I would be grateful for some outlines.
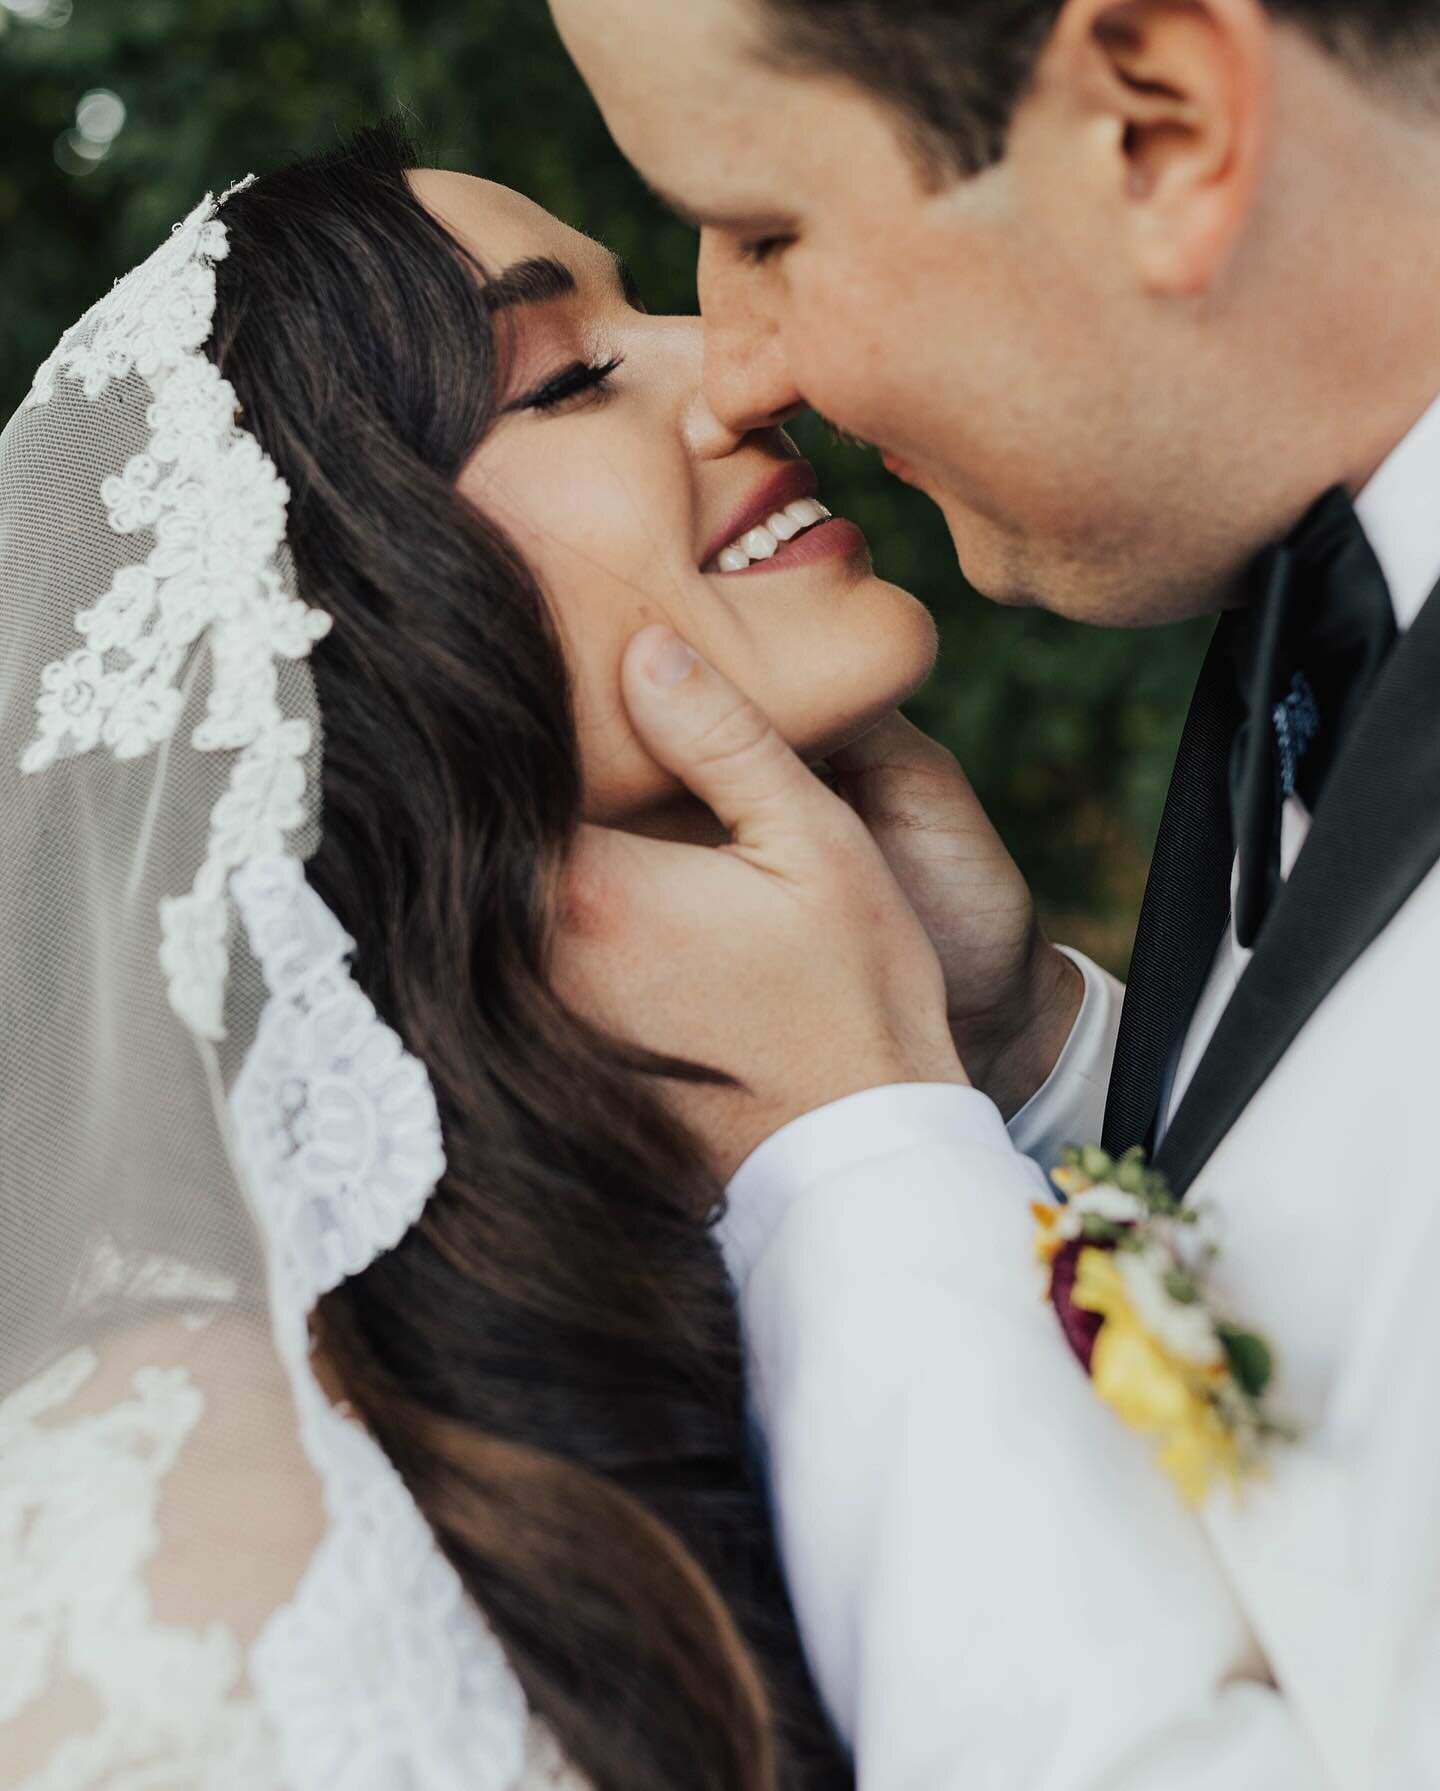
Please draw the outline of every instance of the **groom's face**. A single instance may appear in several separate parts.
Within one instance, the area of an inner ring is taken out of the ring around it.
[[[967,576],[990,597],[1110,622],[1161,620],[1211,606],[1235,559],[1192,510],[1199,471],[1185,423],[1208,369],[1176,354],[1133,275],[1131,228],[1104,161],[1114,143],[1077,132],[1064,106],[1023,103],[1003,163],[963,180],[926,166],[887,106],[850,83],[776,68],[757,0],[551,0],[559,27],[622,149],[662,197],[701,228],[700,291],[707,329],[706,380],[710,405],[734,429],[761,428],[806,404],[886,452],[888,465],[932,496],[945,513]],[[1182,568],[1164,585],[1156,567]]]

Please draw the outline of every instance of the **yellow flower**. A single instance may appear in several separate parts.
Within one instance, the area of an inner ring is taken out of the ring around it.
[[[1095,1345],[1090,1372],[1098,1395],[1132,1429],[1160,1443],[1159,1461],[1190,1505],[1201,1504],[1216,1473],[1238,1480],[1235,1444],[1204,1391],[1205,1373],[1169,1356],[1139,1322],[1112,1253],[1090,1247],[1079,1254],[1073,1301],[1079,1308],[1099,1314],[1105,1321]]]
[[[1035,1243],[1037,1260],[1047,1266],[1053,1263],[1065,1243],[1057,1228],[1062,1209],[1037,1202],[1031,1204],[1031,1211],[1037,1225]]]
[[[1078,1168],[1066,1166],[1057,1168],[1051,1172],[1051,1180],[1053,1184],[1067,1200],[1073,1200],[1090,1191],[1095,1185],[1093,1179]]]

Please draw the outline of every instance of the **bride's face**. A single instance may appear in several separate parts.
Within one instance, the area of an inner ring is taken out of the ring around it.
[[[702,334],[699,319],[654,317],[643,311],[611,254],[509,189],[457,174],[423,172],[411,177],[417,196],[477,257],[492,277],[488,288],[507,350],[501,416],[461,478],[461,491],[508,533],[535,573],[557,620],[574,685],[588,818],[622,823],[662,815],[678,790],[641,747],[628,721],[618,673],[628,639],[648,623],[667,622],[756,701],[797,749],[814,759],[857,737],[913,692],[932,668],[936,642],[931,617],[915,599],[875,576],[863,536],[852,523],[820,517],[814,474],[777,426],[738,436],[719,424],[702,397]]]

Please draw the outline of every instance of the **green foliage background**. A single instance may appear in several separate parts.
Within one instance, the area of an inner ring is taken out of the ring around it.
[[[62,327],[148,250],[206,189],[333,143],[354,125],[397,107],[407,111],[431,159],[514,185],[631,259],[654,310],[694,310],[693,237],[658,211],[612,147],[597,113],[555,38],[540,0],[0,0],[0,415],[9,415]],[[1139,635],[1082,630],[1043,614],[999,611],[965,589],[945,530],[925,498],[888,480],[870,453],[837,444],[808,419],[796,431],[820,466],[827,500],[868,529],[881,570],[927,599],[939,617],[944,645],[939,673],[913,707],[918,720],[957,751],[1035,885],[1052,931],[1123,969],[1152,836],[1202,640],[1194,628]],[[128,117],[109,154],[82,173],[63,145],[82,95],[101,87],[122,97]]]

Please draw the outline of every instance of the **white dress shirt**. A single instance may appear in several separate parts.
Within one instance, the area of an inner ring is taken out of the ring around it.
[[[1440,528],[1437,524],[1436,492],[1440,487],[1440,404],[1435,403],[1356,501],[1357,513],[1386,576],[1400,633],[1408,629],[1440,580]],[[1165,1124],[1173,1117],[1252,953],[1238,943],[1233,921],[1220,948],[1175,1065],[1163,1116]],[[1288,798],[1282,815],[1281,874],[1287,879],[1310,831],[1309,815],[1298,796]]]
[[[766,1142],[735,1175],[720,1238],[741,1300],[755,1418],[764,1437],[780,1540],[799,1621],[823,1696],[856,1757],[861,1791],[958,1786],[1035,1791],[1204,1791],[1342,1785],[1345,1791],[1402,1791],[1440,1780],[1440,1623],[1413,1626],[1435,1672],[1433,1727],[1400,1695],[1395,1760],[1434,1759],[1436,1779],[1364,1776],[1373,1748],[1341,1733],[1315,1698],[1304,1710],[1276,1687],[1268,1628],[1307,1687],[1324,1679],[1328,1641],[1321,1614],[1302,1624],[1273,1621],[1293,1588],[1246,1538],[1243,1519],[1186,1514],[1140,1443],[1095,1401],[1041,1297],[1027,1212],[1062,1144],[1099,1139],[1123,992],[1115,980],[1078,957],[1087,985],[1081,1015],[1050,1080],[1007,1129],[985,1096],[955,1087],[880,1087],[804,1117]],[[1401,631],[1414,620],[1440,575],[1440,401],[1435,404],[1367,486],[1357,509],[1388,578]],[[1247,962],[1230,930],[1171,1073],[1165,1115],[1173,1114]],[[1337,1498],[1313,1497],[1300,1477],[1295,1530],[1312,1521],[1321,1578],[1353,1566],[1333,1559]],[[1284,815],[1283,870],[1288,877],[1309,828],[1303,807],[1292,799]],[[1357,1288],[1355,1303],[1384,1324],[1396,1301]],[[1414,1215],[1413,1239],[1435,1238],[1433,1193]],[[1403,1277],[1414,1250],[1395,1250],[1384,1273]],[[1355,1600],[1375,1618],[1376,1587]],[[1243,1313],[1265,1329],[1265,1310]]]

